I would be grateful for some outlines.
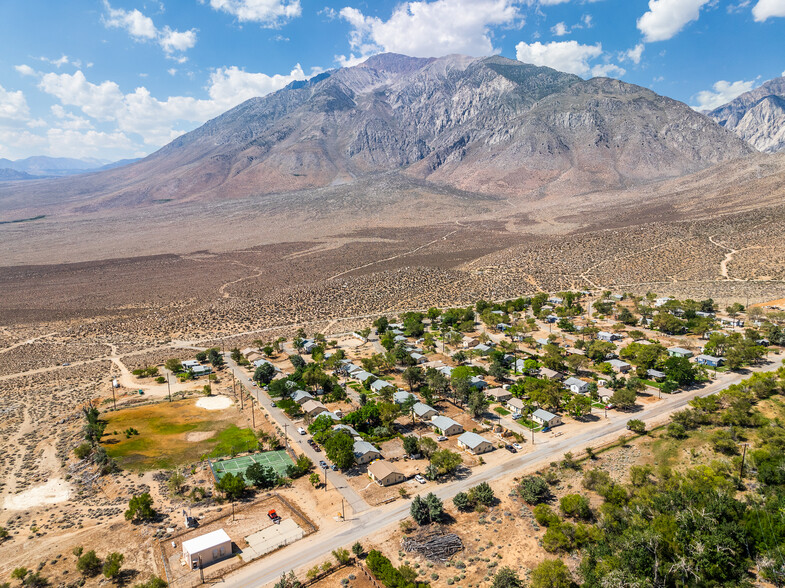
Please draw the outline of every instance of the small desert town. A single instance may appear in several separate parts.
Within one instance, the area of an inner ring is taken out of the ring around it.
[[[90,348],[82,349],[83,359],[37,370],[32,363],[0,376],[6,382],[43,375],[59,390],[68,390],[75,371],[84,366],[88,393],[79,399],[53,396],[62,416],[48,431],[34,428],[27,415],[14,432],[5,427],[0,522],[0,578],[27,586],[87,586],[113,583],[147,587],[215,586],[480,587],[512,574],[537,586],[562,586],[577,574],[606,576],[628,548],[622,534],[607,524],[612,516],[625,531],[634,526],[634,505],[667,494],[670,483],[711,488],[742,485],[764,515],[781,517],[777,504],[764,503],[766,486],[782,476],[785,405],[785,299],[751,306],[736,301],[721,308],[713,301],[598,291],[567,291],[462,307],[432,308],[366,319],[366,326],[348,333],[297,332],[270,340],[245,332],[243,347],[171,341],[140,353],[114,349],[110,360],[90,364]],[[762,577],[777,585],[781,564],[760,554],[756,564]],[[3,388],[5,414],[13,422],[19,392]],[[654,518],[672,516],[664,503],[649,507]],[[43,478],[34,462],[46,462],[49,473]],[[51,407],[27,405],[24,415]],[[41,438],[52,442],[32,453]],[[694,532],[708,534],[704,520]],[[679,469],[697,463],[695,472]]]

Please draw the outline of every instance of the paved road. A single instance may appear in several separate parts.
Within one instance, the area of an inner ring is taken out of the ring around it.
[[[272,417],[281,429],[285,431],[290,444],[296,443],[301,451],[306,455],[317,465],[320,460],[325,459],[324,453],[316,453],[308,443],[302,440],[306,437],[297,433],[297,426],[281,409],[272,406],[272,402],[267,394],[259,390],[248,375],[227,354],[225,358],[229,368],[238,380],[258,402]],[[368,510],[370,506],[349,484],[344,475],[339,472],[327,470],[327,481],[340,492],[353,512],[357,514]],[[319,473],[324,477],[324,470],[318,469]]]
[[[282,573],[322,561],[330,556],[331,551],[337,547],[351,544],[396,523],[408,515],[409,501],[396,502],[385,507],[369,510],[345,522],[341,527],[325,532],[318,532],[247,567],[227,579],[224,584],[228,587],[260,587],[277,580]],[[626,423],[632,415],[624,413],[612,413],[608,419],[602,419],[602,426],[587,426],[585,431],[568,437],[556,437],[552,434],[538,434],[534,451],[528,453],[511,455],[508,461],[487,469],[480,468],[469,477],[441,485],[432,491],[444,501],[482,482],[491,482],[518,472],[534,470],[541,464],[550,462],[569,451],[580,452],[603,437],[619,434],[626,430]],[[647,423],[663,422],[668,415],[685,407],[689,401],[698,396],[709,396],[739,382],[747,376],[726,373],[707,386],[700,389],[679,393],[638,412],[633,415]],[[773,371],[782,365],[780,355],[774,357],[772,362],[753,371]]]

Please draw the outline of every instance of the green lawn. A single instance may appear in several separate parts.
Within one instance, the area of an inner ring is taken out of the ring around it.
[[[168,469],[197,462],[205,455],[216,457],[251,450],[256,447],[256,439],[252,430],[238,427],[235,423],[237,416],[237,408],[215,411],[209,411],[196,406],[196,398],[123,409],[101,415],[107,422],[106,432],[102,440],[108,455],[117,460],[122,468],[140,471],[159,469]],[[128,437],[122,432],[129,428],[139,430],[139,434]]]
[[[506,416],[510,414],[510,411],[506,409],[501,406],[496,406],[493,410],[499,414],[503,416]]]

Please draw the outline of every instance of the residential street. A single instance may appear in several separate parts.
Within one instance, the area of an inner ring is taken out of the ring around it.
[[[297,443],[302,452],[310,458],[317,467],[320,475],[324,476],[324,470],[318,467],[318,461],[325,459],[324,453],[318,453],[307,443],[303,441],[306,436],[297,434],[297,427],[284,411],[272,406],[272,402],[268,395],[255,386],[250,377],[226,353],[224,357],[230,369],[237,379],[272,417],[281,429],[286,432],[289,443]],[[367,502],[350,486],[342,473],[337,471],[327,470],[328,485],[338,489],[355,515],[369,509]]]
[[[458,493],[485,481],[490,483],[512,475],[535,470],[541,465],[558,459],[569,451],[580,453],[588,446],[598,446],[601,440],[609,440],[625,431],[627,421],[633,417],[642,420],[650,426],[664,422],[671,413],[682,409],[695,397],[712,395],[746,378],[749,374],[724,373],[706,387],[676,394],[636,413],[624,413],[612,412],[607,419],[601,418],[600,426],[588,424],[583,432],[571,436],[555,437],[553,433],[535,435],[535,451],[519,454],[497,466],[486,468],[480,467],[469,477],[443,484],[433,491],[438,497],[446,501]],[[343,526],[329,532],[319,532],[242,569],[236,574],[226,579],[225,585],[232,587],[260,587],[278,579],[283,572],[304,567],[323,560],[337,547],[349,545],[398,522],[407,516],[410,504],[408,500],[395,502],[385,506],[365,511],[345,522]],[[750,370],[760,372],[773,371],[782,366],[782,355],[771,356],[771,362]]]

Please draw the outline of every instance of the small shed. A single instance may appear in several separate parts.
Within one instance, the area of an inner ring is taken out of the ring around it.
[[[403,482],[405,478],[404,474],[397,469],[394,465],[387,461],[381,460],[377,460],[368,467],[368,475],[381,486],[385,487]]]
[[[191,568],[196,568],[201,564],[202,567],[206,566],[232,554],[232,543],[230,538],[223,528],[215,531],[187,540],[182,543],[183,557]]]

